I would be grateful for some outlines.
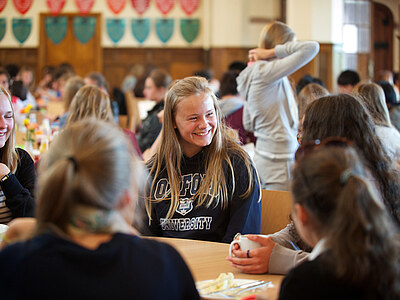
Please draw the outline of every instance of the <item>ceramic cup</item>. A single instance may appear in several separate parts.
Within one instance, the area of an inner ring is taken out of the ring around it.
[[[255,249],[261,247],[261,244],[257,242],[249,240],[246,235],[237,235],[233,241],[231,243],[229,249],[229,256],[232,256],[232,250],[234,250],[234,245],[237,244],[240,248],[241,251],[246,251]]]

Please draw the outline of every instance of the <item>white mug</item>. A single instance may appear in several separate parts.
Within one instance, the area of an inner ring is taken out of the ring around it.
[[[261,247],[261,244],[257,242],[249,240],[246,235],[236,235],[234,239],[231,243],[229,249],[229,256],[232,256],[232,251],[235,244],[239,245],[241,251],[245,251],[245,252]]]

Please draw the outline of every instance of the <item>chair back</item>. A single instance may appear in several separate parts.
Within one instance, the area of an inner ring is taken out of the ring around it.
[[[261,230],[261,234],[272,234],[283,229],[286,225],[290,223],[289,215],[290,215],[292,208],[292,198],[290,192],[282,191],[266,190],[262,190],[262,199]]]
[[[136,128],[141,124],[141,120],[139,112],[138,102],[142,99],[134,97],[133,92],[130,91],[125,93],[125,97],[127,112],[127,117],[128,115],[127,121],[126,128],[134,132],[136,132]]]

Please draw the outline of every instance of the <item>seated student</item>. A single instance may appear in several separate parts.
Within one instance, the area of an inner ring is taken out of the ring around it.
[[[9,89],[10,85],[10,76],[6,69],[0,67],[0,86],[4,87],[7,91]]]
[[[322,81],[321,79],[313,77],[314,76],[308,75],[304,75],[298,82],[296,85],[296,93],[298,96],[302,89],[303,89],[308,85],[312,83],[317,84],[324,88],[325,88],[325,86]]]
[[[158,135],[161,130],[162,125],[159,121],[157,114],[163,109],[164,105],[164,99],[165,93],[167,88],[171,82],[171,78],[168,73],[160,69],[156,69],[151,72],[145,81],[145,86],[143,91],[144,95],[147,100],[151,100],[156,102],[156,105],[149,111],[147,116],[142,122],[142,127],[137,137],[140,149],[143,153],[147,149],[151,147]]]
[[[24,85],[22,81],[18,80],[14,80],[11,85],[9,89],[14,113],[14,120],[18,129],[18,125],[21,129],[24,125],[24,121],[26,118],[26,114],[22,111],[24,107],[23,101],[27,99],[28,88]]]
[[[310,83],[301,89],[301,90],[298,94],[297,100],[298,104],[299,120],[299,124],[300,122],[299,128],[301,128],[302,121],[304,116],[304,113],[308,104],[321,97],[329,95],[329,93],[327,89],[319,84],[315,83]]]
[[[400,104],[398,105],[393,105],[389,110],[390,119],[393,126],[400,132]]]
[[[80,77],[78,76],[73,76],[68,79],[63,87],[62,86],[61,93],[61,98],[63,102],[64,106],[65,113],[60,117],[58,123],[60,128],[63,128],[65,126],[68,116],[69,112],[69,108],[74,97],[80,88],[84,86],[85,84],[84,80]]]
[[[398,231],[383,202],[369,178],[369,172],[363,165],[354,148],[345,145],[345,141],[332,139],[302,145],[297,152],[292,186],[293,202],[293,211],[292,216],[297,230],[303,240],[314,248],[308,260],[291,271],[282,282],[279,299],[400,299],[400,242],[398,238]]]
[[[15,148],[15,125],[14,114],[10,96],[6,89],[0,86],[0,129],[2,133],[0,136],[0,224],[6,224],[13,219],[19,217],[24,217],[33,216],[34,210],[34,199],[33,195],[36,177],[35,173],[34,162],[27,152],[19,148]]]
[[[388,109],[385,100],[385,95],[383,89],[378,85],[374,83],[361,83],[356,86],[353,91],[354,96],[358,98],[363,104],[370,114],[374,123],[376,132],[382,143],[390,158],[400,164],[400,134],[397,129],[392,126],[391,123]]]
[[[371,171],[371,175],[382,196],[385,206],[396,224],[400,227],[400,207],[398,199],[400,192],[400,172],[392,167],[392,163],[375,133],[375,128],[370,116],[361,103],[351,95],[340,94],[320,98],[311,103],[306,110],[303,125],[302,142],[307,143],[317,139],[321,140],[331,137],[343,137],[352,141],[366,165]],[[247,273],[263,273],[267,272],[280,274],[284,274],[307,258],[310,247],[303,242],[297,232],[292,222],[284,229],[266,238],[258,236],[249,236],[249,239],[256,241],[263,245],[263,247],[249,251],[249,259],[246,252],[238,250],[233,251],[235,257],[226,258],[232,262],[233,266]]]
[[[242,118],[243,112],[244,100],[240,96],[237,90],[237,84],[236,79],[239,73],[234,71],[226,71],[222,76],[220,83],[220,87],[219,94],[221,98],[218,102],[220,108],[227,125],[238,132],[240,141],[243,145],[249,142],[255,142],[254,135],[246,132],[243,126]]]
[[[23,66],[19,71],[17,76],[16,79],[22,81],[24,85],[27,89],[27,94],[26,98],[27,99],[22,102],[25,108],[28,104],[32,105],[32,107],[36,108],[37,106],[36,100],[32,93],[34,89],[34,72],[32,68],[27,66]]]
[[[105,121],[115,124],[112,114],[109,97],[102,90],[95,86],[84,86],[78,91],[72,100],[69,110],[69,113],[67,118],[66,125],[69,125],[75,122],[88,118],[94,118]],[[140,150],[135,136],[131,131],[127,129],[123,129],[123,131],[127,137],[128,137],[136,151],[137,155],[142,158]]]
[[[356,71],[350,70],[344,70],[339,76],[337,80],[338,90],[339,93],[343,93],[350,94],[355,86],[360,82],[360,78],[358,73]]]
[[[97,72],[90,72],[84,79],[85,83],[88,85],[93,85],[99,88],[105,93],[109,96],[108,85],[106,81],[106,80],[102,74]],[[119,117],[119,110],[118,103],[110,98],[110,102],[112,110],[113,115],[116,122],[118,125]]]
[[[179,299],[199,299],[193,279],[188,268],[178,253],[171,246],[148,239],[140,239],[131,227],[138,190],[143,176],[141,165],[132,153],[131,147],[117,126],[94,119],[89,119],[68,126],[59,134],[39,166],[39,181],[40,185],[36,214],[37,224],[34,237],[26,241],[6,246],[0,253],[0,287],[2,299]]]
[[[389,113],[392,124],[400,131],[400,104],[397,100],[395,92],[391,84],[385,81],[378,81],[377,84],[381,86],[384,92],[386,101],[386,104],[389,110]]]
[[[151,234],[158,236],[195,239],[222,242],[231,242],[237,232],[243,233],[260,233],[261,210],[259,180],[253,164],[246,153],[233,137],[235,133],[224,125],[218,103],[205,78],[197,77],[189,77],[175,82],[167,93],[165,102],[164,115],[160,146],[157,152],[148,162],[151,177],[146,196],[146,208],[149,219],[148,223]]]
[[[395,84],[394,79],[394,75],[392,71],[388,70],[379,70],[375,79],[376,82],[381,81],[385,81],[389,83],[393,88],[395,92],[397,103],[399,100],[399,89],[397,85]]]

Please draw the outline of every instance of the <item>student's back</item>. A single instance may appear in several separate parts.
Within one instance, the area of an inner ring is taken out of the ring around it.
[[[189,270],[177,252],[173,248],[166,244],[121,233],[116,233],[111,240],[102,244],[97,250],[90,250],[57,236],[53,234],[43,234],[29,241],[15,244],[5,248],[0,254],[0,288],[3,299],[149,299],[198,299],[197,292]]]
[[[6,246],[0,253],[0,299],[173,299],[199,299],[192,277],[182,258],[171,246],[150,240],[141,239],[131,225],[135,219],[134,210],[141,180],[144,175],[142,166],[133,153],[129,142],[119,128],[112,124],[91,118],[68,125],[57,137],[41,162],[39,168],[39,185],[34,223],[30,239]]]

